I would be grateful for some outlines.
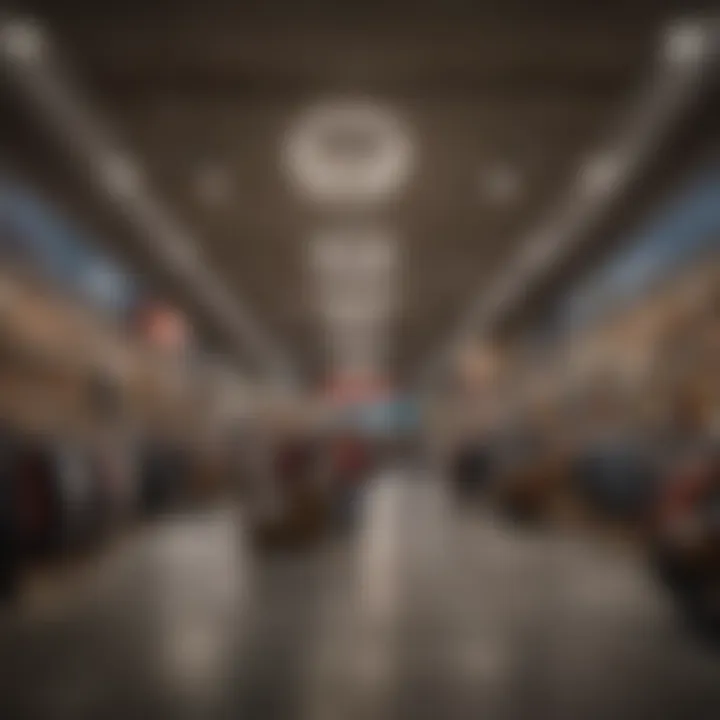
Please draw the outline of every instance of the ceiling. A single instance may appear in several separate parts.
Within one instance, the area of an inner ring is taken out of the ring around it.
[[[287,184],[280,163],[282,138],[299,114],[318,99],[365,96],[388,107],[409,126],[418,154],[417,169],[404,192],[377,212],[377,219],[393,230],[402,245],[402,299],[392,330],[392,371],[403,378],[442,340],[462,309],[511,256],[519,238],[538,221],[570,182],[631,98],[654,59],[659,30],[667,19],[688,13],[688,3],[632,0],[612,6],[593,2],[447,2],[433,7],[402,2],[347,4],[275,0],[255,9],[219,2],[125,2],[118,6],[70,0],[26,4],[54,33],[89,98],[141,164],[159,194],[197,235],[214,269],[242,296],[272,335],[288,349],[304,377],[319,377],[327,365],[304,256],[306,242],[328,219],[301,201]],[[510,168],[515,184],[509,198],[496,198],[482,186],[497,168]],[[199,187],[204,173],[222,177],[222,197],[209,200]]]

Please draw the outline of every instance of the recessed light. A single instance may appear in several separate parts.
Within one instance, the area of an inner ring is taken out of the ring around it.
[[[511,203],[517,199],[523,190],[523,180],[519,171],[512,165],[503,163],[482,170],[479,177],[480,191],[484,198],[494,204],[502,205]]]
[[[225,203],[229,199],[233,184],[228,170],[222,165],[218,164],[207,164],[199,169],[196,178],[196,192],[201,201],[209,205],[219,205]]]

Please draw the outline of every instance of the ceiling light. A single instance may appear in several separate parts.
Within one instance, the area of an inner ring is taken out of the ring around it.
[[[565,236],[562,232],[563,228],[556,223],[541,230],[529,238],[522,249],[517,267],[519,273],[526,277],[551,265],[561,252]]]
[[[694,64],[703,58],[708,48],[708,35],[706,29],[700,21],[680,21],[671,25],[665,33],[664,50],[666,58],[673,64],[682,65]]]
[[[120,154],[112,154],[103,160],[101,169],[105,186],[113,197],[127,197],[137,195],[142,186],[142,180],[140,172],[128,156]]]
[[[10,61],[25,64],[34,64],[41,60],[46,48],[46,38],[41,28],[35,21],[17,18],[8,20],[0,25],[0,50]]]
[[[388,316],[396,305],[398,294],[398,285],[393,279],[385,277],[347,277],[334,275],[329,277],[323,277],[314,281],[312,293],[317,300],[322,314],[326,317],[353,316],[383,313]]]
[[[199,170],[196,177],[196,191],[199,198],[205,203],[212,206],[223,204],[229,199],[232,188],[232,181],[225,167],[215,164],[208,164]]]
[[[499,164],[481,172],[479,180],[481,195],[491,203],[501,205],[508,204],[517,199],[522,190],[522,177],[515,167],[508,164]]]
[[[353,297],[330,301],[321,305],[320,312],[323,319],[331,326],[359,327],[376,326],[383,323],[389,318],[391,307],[382,297],[378,303],[373,297],[366,296],[360,299]]]
[[[623,170],[623,164],[620,158],[614,154],[606,153],[597,156],[586,163],[580,174],[580,181],[583,192],[589,196],[597,196],[602,195],[611,190],[617,183],[621,177]]]
[[[330,279],[324,279],[320,282],[316,292],[319,304],[321,315],[329,321],[356,323],[384,320],[389,317],[395,305],[396,295],[396,288],[394,283],[387,282],[381,283],[377,282],[375,278],[369,278],[360,282],[349,283],[344,282],[334,282]]]
[[[359,273],[376,275],[390,272],[397,264],[397,244],[389,233],[373,228],[341,228],[323,232],[316,236],[310,244],[311,264],[317,271],[324,272]]]
[[[370,329],[360,332],[352,330],[331,331],[325,330],[325,339],[333,364],[345,366],[353,365],[370,366],[375,366],[381,363],[387,352],[387,340],[385,332]]]
[[[352,100],[325,104],[312,108],[303,115],[283,140],[281,161],[292,185],[308,200],[326,205],[375,203],[390,198],[405,185],[413,169],[415,157],[414,146],[406,129],[397,117],[387,109],[365,100]]]

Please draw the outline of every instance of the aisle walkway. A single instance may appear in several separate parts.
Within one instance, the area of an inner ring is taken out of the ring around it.
[[[76,581],[71,592],[55,594],[49,602],[30,604],[21,615],[6,613],[0,620],[0,718],[242,718],[306,720],[504,718],[602,719],[717,717],[720,712],[720,661],[688,638],[643,573],[641,563],[620,550],[544,533],[515,533],[482,512],[454,508],[435,481],[397,471],[379,477],[368,495],[362,526],[355,541],[338,541],[315,554],[256,562],[245,550],[233,515],[225,511],[169,520],[144,532],[113,552],[92,577]]]

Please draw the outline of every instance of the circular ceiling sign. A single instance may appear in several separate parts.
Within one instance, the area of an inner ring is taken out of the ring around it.
[[[402,122],[391,111],[367,101],[355,100],[319,105],[304,113],[291,129],[284,142],[282,162],[292,184],[306,199],[320,204],[335,205],[376,203],[388,199],[405,185],[413,169],[415,152],[412,141]]]

